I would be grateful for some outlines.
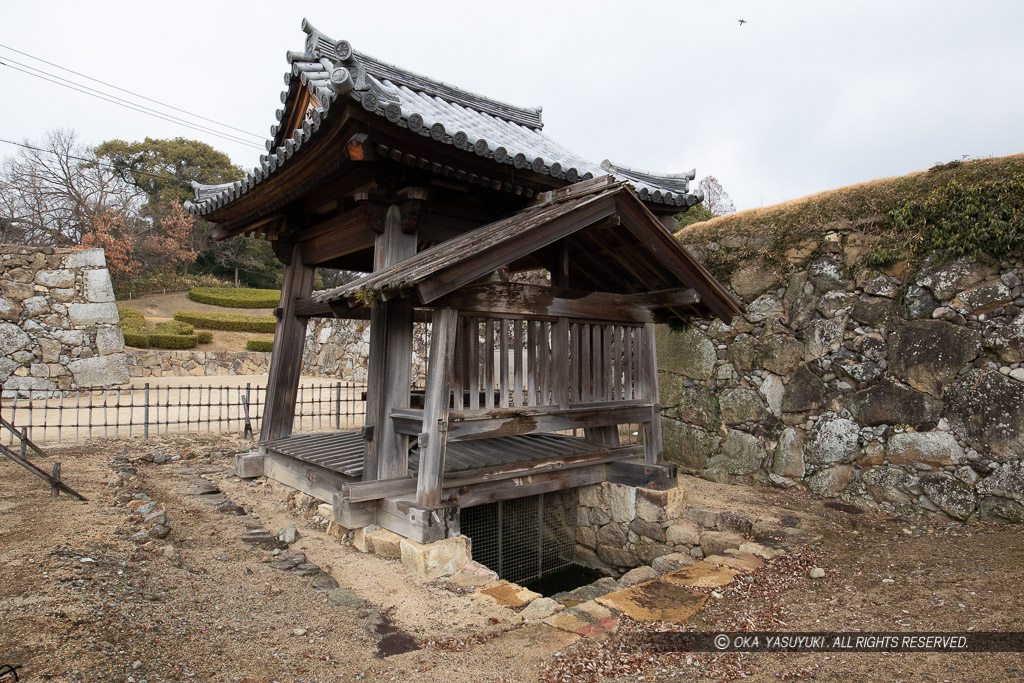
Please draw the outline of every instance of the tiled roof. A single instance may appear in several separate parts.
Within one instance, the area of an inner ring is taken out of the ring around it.
[[[634,186],[641,200],[676,207],[692,206],[703,199],[701,191],[690,192],[688,183],[695,173],[661,175],[640,171],[606,161],[598,165],[583,159],[542,134],[541,110],[514,106],[478,95],[377,60],[354,50],[347,41],[330,39],[304,20],[302,28],[307,35],[304,51],[286,53],[292,70],[284,75],[286,86],[296,79],[315,96],[321,106],[309,108],[301,128],[286,132],[273,125],[261,164],[239,182],[211,186],[194,184],[196,198],[186,206],[195,215],[204,215],[230,202],[269,178],[315,134],[338,98],[349,98],[388,121],[441,144],[447,144],[498,163],[561,179],[570,184],[607,173]],[[278,121],[286,121],[290,112],[278,109]],[[282,103],[295,102],[286,91],[282,93]]]

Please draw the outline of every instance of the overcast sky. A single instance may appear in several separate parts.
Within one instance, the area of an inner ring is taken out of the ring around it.
[[[415,2],[193,2],[54,2],[5,2],[0,28],[0,62],[14,60],[100,87],[10,51],[16,49],[266,138],[282,91],[287,49],[302,50],[301,19],[375,57],[513,104],[544,107],[545,132],[582,156],[666,173],[697,168],[697,178],[714,174],[743,210],[875,178],[902,174],[965,156],[998,156],[1024,152],[1024,1],[822,2],[620,1]],[[90,145],[112,138],[191,137],[207,141],[250,170],[257,162],[260,150],[140,114],[0,66],[0,138],[39,141],[53,128],[71,127]],[[0,157],[16,150],[0,143]]]

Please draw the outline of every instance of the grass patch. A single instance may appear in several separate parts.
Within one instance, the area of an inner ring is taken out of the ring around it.
[[[195,328],[215,330],[253,332],[274,332],[277,319],[273,316],[266,316],[193,311],[178,311],[173,314],[175,321],[192,324]]]
[[[865,257],[865,265],[880,268],[900,260],[902,253],[951,259],[963,255],[1000,257],[1024,252],[1024,154],[1005,157],[952,162],[901,177],[887,178],[824,192],[774,205],[719,217],[683,227],[675,234],[685,244],[725,243],[727,248],[708,253],[707,266],[712,269],[731,266],[735,261],[758,256],[783,264],[785,251],[810,237],[816,238],[843,225],[878,237],[878,245]]]
[[[281,291],[277,289],[260,289],[225,287],[193,287],[188,294],[189,298],[198,302],[216,306],[240,308],[274,308],[279,304]]]
[[[251,339],[246,341],[245,347],[247,351],[256,352],[271,352],[272,350],[273,340],[268,340]]]

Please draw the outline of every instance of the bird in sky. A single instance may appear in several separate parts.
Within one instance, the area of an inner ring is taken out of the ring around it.
[[[747,23],[747,20],[743,19],[739,19],[739,25],[741,26],[746,23]]]

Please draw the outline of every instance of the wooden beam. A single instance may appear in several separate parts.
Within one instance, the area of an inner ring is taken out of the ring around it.
[[[300,245],[293,247],[291,263],[285,267],[281,297],[281,315],[276,324],[274,345],[268,377],[266,406],[262,421],[260,439],[263,442],[288,436],[292,431],[296,398],[301,370],[307,318],[295,316],[295,300],[300,297],[306,298],[311,294],[313,277],[315,269],[304,264]]]
[[[335,492],[340,491],[351,479],[332,470],[271,451],[266,454],[263,462],[264,476],[301,491],[322,501],[329,502],[333,500]]]
[[[507,500],[568,489],[607,481],[607,464],[596,464],[572,469],[549,472],[455,488],[445,489],[443,493],[443,501],[463,507],[470,507],[503,500]]]
[[[443,479],[442,489],[457,488],[545,473],[631,459],[635,459],[642,447],[636,446],[628,446],[612,450],[605,450],[573,456],[564,456],[556,460],[527,461],[446,474]],[[354,503],[411,494],[416,492],[417,480],[407,477],[387,480],[356,482],[343,486],[340,496],[342,500]]]
[[[412,301],[407,298],[375,303],[371,310],[370,352],[368,362],[368,380],[366,425],[373,428],[364,463],[364,479],[387,478],[406,475],[408,468],[408,435],[395,432],[390,416],[391,409],[408,408],[410,398],[413,314]],[[384,230],[377,238],[374,255],[374,270],[378,271],[401,262],[416,253],[416,235],[403,230],[401,211],[398,205],[393,204],[388,210]]]
[[[700,295],[692,288],[678,288],[680,289],[662,290],[633,295],[635,301],[649,309],[654,308],[682,306],[688,306],[697,304],[701,302]]]
[[[431,333],[431,342],[428,359],[429,365],[421,434],[417,437],[421,453],[416,491],[416,503],[421,506],[431,506],[440,504],[441,482],[443,476],[450,400],[449,395],[452,380],[458,319],[458,312],[449,308],[435,309]]]
[[[665,490],[678,487],[677,468],[676,464],[649,464],[640,459],[621,460],[608,465],[608,482],[656,490]]]
[[[467,313],[539,317],[554,321],[561,317],[584,320],[644,323],[653,321],[652,315],[642,300],[634,296],[511,283],[493,283],[466,287],[438,299],[435,303]]]

